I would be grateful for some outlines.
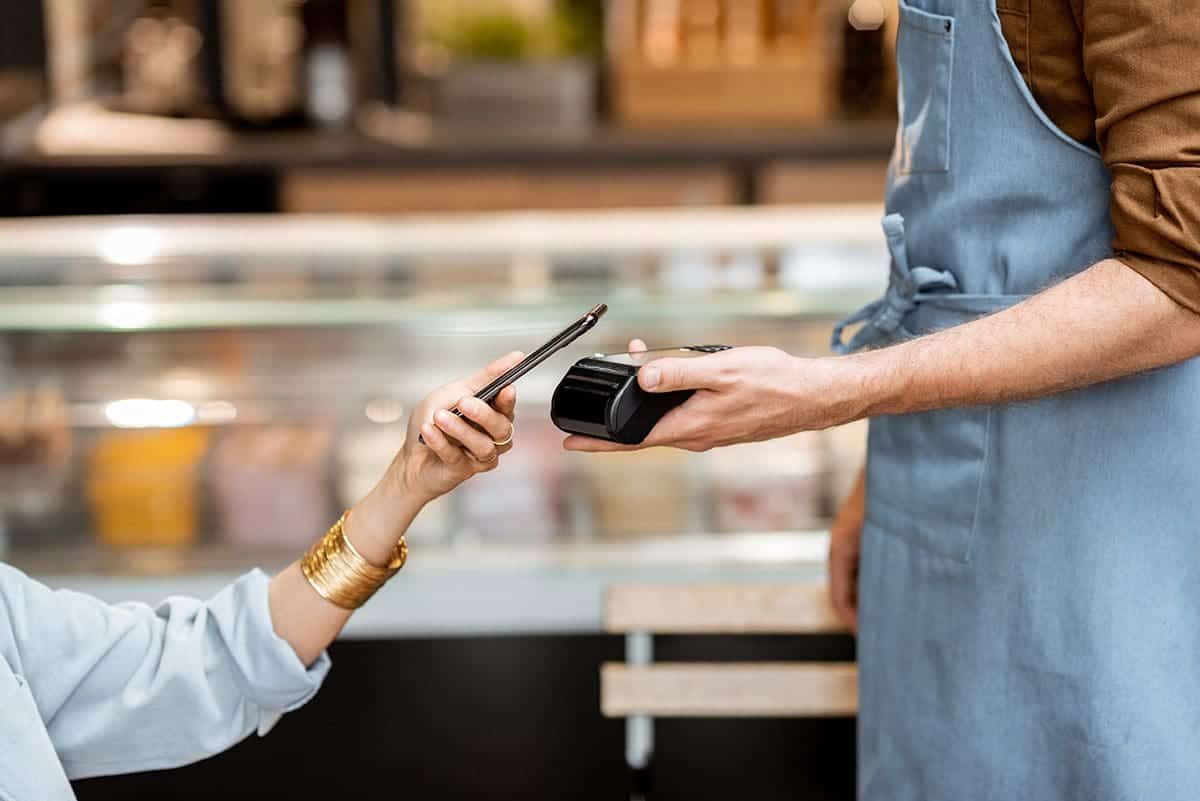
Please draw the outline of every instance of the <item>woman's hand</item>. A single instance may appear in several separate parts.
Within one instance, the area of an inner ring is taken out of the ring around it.
[[[452,490],[471,476],[494,469],[498,464],[500,456],[511,449],[516,396],[514,387],[508,386],[498,396],[493,407],[475,398],[474,394],[519,362],[524,354],[514,352],[494,362],[483,371],[468,379],[443,386],[424,399],[415,409],[409,420],[406,442],[392,467],[406,491],[416,498],[431,500]],[[455,407],[463,414],[461,418],[447,410]]]
[[[523,355],[513,352],[471,378],[441,387],[418,404],[409,419],[406,440],[379,484],[346,516],[343,532],[356,551],[366,560],[380,567],[389,563],[398,542],[423,506],[472,476],[495,468],[501,455],[511,448],[516,397],[512,386],[500,393],[493,409],[472,396],[519,361]],[[270,607],[274,632],[287,641],[304,664],[309,666],[339,633],[352,612],[332,604],[313,591],[298,561],[271,580]],[[444,411],[457,406],[479,429]],[[423,435],[427,445],[417,441]]]
[[[500,456],[511,449],[516,393],[511,385],[501,392],[492,407],[474,398],[474,394],[520,361],[522,353],[510,353],[471,378],[448,384],[434,391],[416,406],[409,419],[405,442],[382,479],[368,495],[354,507],[346,522],[346,534],[364,557],[378,564],[386,564],[397,541],[424,505],[453,489],[472,476],[496,468]],[[457,405],[464,418],[459,418],[447,411]]]

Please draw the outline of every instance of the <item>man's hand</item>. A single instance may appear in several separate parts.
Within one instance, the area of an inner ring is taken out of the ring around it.
[[[858,584],[861,535],[865,514],[865,470],[860,473],[850,494],[842,504],[831,527],[829,558],[828,562],[830,595],[832,604],[839,617],[853,632],[857,632]]]
[[[800,359],[772,347],[745,347],[693,358],[663,358],[640,368],[638,379],[643,390],[656,393],[695,390],[693,397],[664,417],[641,445],[629,446],[573,435],[563,443],[568,450],[595,451],[634,450],[658,446],[670,446],[692,451],[705,451],[718,446],[771,439],[799,431],[821,429],[849,421],[860,415],[853,377],[844,369],[845,359]],[[644,349],[639,340],[631,345],[631,351]]]

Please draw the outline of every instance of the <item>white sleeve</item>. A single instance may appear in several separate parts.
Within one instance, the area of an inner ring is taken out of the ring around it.
[[[288,643],[274,633],[268,603],[268,578],[260,571],[251,571],[207,601],[171,597],[156,607],[139,604],[107,605],[92,597],[68,591],[55,591],[0,563],[0,646],[14,668],[25,676],[57,752],[71,779],[180,766],[219,753],[256,731],[264,735],[283,714],[304,704],[317,692],[331,665],[325,653],[311,666],[304,666]]]

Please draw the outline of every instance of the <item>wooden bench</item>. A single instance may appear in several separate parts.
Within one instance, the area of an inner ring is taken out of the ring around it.
[[[601,705],[604,716],[626,718],[626,759],[634,777],[634,797],[644,797],[653,753],[655,717],[727,718],[732,717],[847,717],[857,713],[857,668],[853,662],[725,663],[655,663],[653,657],[653,635],[836,634],[847,632],[833,612],[824,584],[747,584],[743,585],[689,585],[613,586],[607,593],[605,612],[606,630],[626,636],[626,662],[605,664],[601,670]]]

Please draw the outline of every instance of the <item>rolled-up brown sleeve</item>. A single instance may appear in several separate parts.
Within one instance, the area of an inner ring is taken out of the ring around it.
[[[1082,29],[1084,67],[1095,98],[1097,142],[1113,176],[1111,214],[1115,229],[1114,249],[1116,257],[1148,279],[1178,303],[1200,314],[1200,11],[1195,0],[1072,0]]]

